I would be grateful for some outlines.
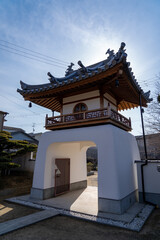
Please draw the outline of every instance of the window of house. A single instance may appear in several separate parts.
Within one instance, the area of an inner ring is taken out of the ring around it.
[[[87,111],[87,105],[83,103],[79,103],[74,107],[74,111],[73,112],[75,113]]]

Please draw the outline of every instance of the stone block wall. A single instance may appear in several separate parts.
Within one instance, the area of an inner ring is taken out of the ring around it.
[[[148,159],[153,159],[157,160],[158,159],[159,161],[160,157],[160,133],[156,133],[158,134],[154,134],[146,135],[146,141],[147,149]],[[140,153],[141,159],[143,160],[145,159],[144,144],[143,140],[143,136],[136,136],[136,138],[138,145]]]

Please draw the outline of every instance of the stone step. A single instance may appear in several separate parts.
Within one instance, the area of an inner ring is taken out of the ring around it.
[[[45,210],[31,214],[26,216],[11,220],[1,223],[0,224],[0,235],[2,235],[18,229],[25,227],[30,225],[41,221],[52,217],[60,214],[59,213],[59,212],[54,209],[48,209],[50,210]]]

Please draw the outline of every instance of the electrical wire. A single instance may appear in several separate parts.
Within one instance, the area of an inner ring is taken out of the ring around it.
[[[11,100],[8,98],[1,95],[0,96],[5,99],[6,99],[11,102],[21,107],[21,109],[22,107],[24,111],[24,108],[24,107],[16,102],[12,100]],[[33,111],[29,109],[25,109],[26,110],[31,112],[35,114],[36,115],[40,115],[40,114]]]
[[[1,42],[4,42],[12,45],[25,50],[32,52],[45,57],[58,61],[65,64],[70,64],[67,62],[62,60],[52,57],[46,55],[36,51],[26,48],[20,46],[7,41],[0,39]]]
[[[17,53],[11,51],[1,48],[0,49],[14,54],[25,57],[26,58],[34,60],[40,62],[51,65],[65,69],[63,68],[65,67],[60,66],[50,63],[43,61],[30,57]]]
[[[24,51],[19,50],[11,47],[6,46],[2,44],[0,44],[0,46],[11,49],[12,50],[22,53],[26,54],[30,56],[32,56],[36,58],[41,59],[48,62],[48,61],[51,62],[55,63],[56,64],[64,65],[66,68],[66,64],[57,62],[56,60],[49,60],[45,58],[47,57],[40,57],[33,54],[28,53]]]
[[[31,104],[34,104],[34,107],[40,108],[40,109],[45,111],[44,115],[45,114],[46,114],[47,109],[42,108],[44,107],[38,105],[34,103]],[[23,101],[24,104],[24,100],[15,96],[11,96],[21,101]],[[0,96],[1,96],[1,95],[0,94]],[[4,96],[3,95],[3,97],[4,97]],[[42,114],[43,114],[43,113],[42,112]]]

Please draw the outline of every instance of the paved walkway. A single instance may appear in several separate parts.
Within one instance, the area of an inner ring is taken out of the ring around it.
[[[42,205],[43,206],[51,207],[59,209],[65,209],[67,210],[99,217],[107,218],[109,219],[121,221],[128,223],[132,221],[137,214],[144,208],[144,204],[136,203],[128,209],[125,213],[121,214],[116,214],[100,212],[98,210],[98,187],[89,186],[85,189],[83,189],[72,191],[67,193],[56,197],[57,198],[52,198],[44,200],[38,200],[30,198],[30,195],[26,195],[17,197],[15,199]]]
[[[31,207],[35,207],[41,209],[52,208],[57,210],[60,214],[70,216],[101,223],[120,227],[125,228],[136,231],[140,231],[143,225],[155,207],[152,206],[138,203],[136,203],[129,209],[123,214],[119,215],[120,214],[115,214],[100,212],[98,212],[98,204],[97,187],[92,187],[90,186],[85,189],[78,190],[61,195],[55,198],[51,198],[46,200],[38,200],[30,198],[30,195],[21,196],[9,199],[8,201],[26,205]]]
[[[47,209],[49,210],[45,210],[35,213],[22,217],[8,221],[1,223],[0,224],[0,235],[2,235],[18,229],[25,227],[30,225],[41,221],[46,219],[50,218],[59,214],[59,212],[54,209]]]

